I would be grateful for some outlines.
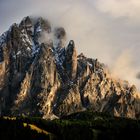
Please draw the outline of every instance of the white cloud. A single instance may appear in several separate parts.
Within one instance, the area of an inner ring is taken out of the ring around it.
[[[138,0],[105,0],[107,1],[101,0],[97,0],[96,3],[97,8],[103,12],[107,13],[113,16],[114,17],[118,18],[119,17],[127,18],[131,20],[134,19],[132,20],[140,21],[139,17],[140,11],[140,1]]]
[[[137,62],[135,62],[136,60],[136,58],[133,58],[137,56],[134,56],[133,50],[129,49],[125,50],[118,56],[118,57],[112,66],[112,74],[113,76],[121,79],[123,76],[123,80],[124,79],[128,81],[132,84],[135,84],[140,90],[139,85],[139,79],[136,78],[136,75],[139,73],[140,65],[136,65]]]

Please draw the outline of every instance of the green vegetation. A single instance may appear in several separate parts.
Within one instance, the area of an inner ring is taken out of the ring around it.
[[[97,113],[95,113],[88,111],[84,112],[82,112],[63,117],[59,120],[47,121],[40,118],[22,118],[24,117],[19,118],[19,117],[15,119],[16,118],[2,117],[0,119],[0,139],[4,139],[9,138],[9,139],[24,138],[29,139],[29,138],[33,139],[50,140],[113,140],[128,139],[132,139],[134,140],[140,138],[140,120],[135,120],[123,118],[113,117],[107,114]]]
[[[0,140],[11,140],[22,139],[26,139],[43,140],[50,140],[54,137],[53,134],[50,133],[38,127],[34,124],[31,124],[23,122],[23,119],[17,118],[13,117],[15,118],[5,117],[1,117],[0,120]]]

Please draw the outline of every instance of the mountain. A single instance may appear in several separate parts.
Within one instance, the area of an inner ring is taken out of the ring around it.
[[[0,115],[25,116],[34,116],[41,117],[45,119],[52,119],[57,118],[77,112],[88,110],[95,112],[105,112],[115,116],[134,118],[140,118],[140,96],[135,86],[130,84],[126,81],[119,80],[112,77],[107,66],[96,59],[87,58],[84,54],[77,54],[76,46],[73,40],[68,41],[70,42],[66,46],[66,30],[62,27],[53,28],[48,20],[41,18],[33,18],[28,16],[23,19],[20,24],[13,24],[8,31],[1,35],[0,40]]]

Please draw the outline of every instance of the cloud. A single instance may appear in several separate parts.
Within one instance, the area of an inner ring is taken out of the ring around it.
[[[140,1],[138,0],[105,0],[107,1],[101,0],[97,0],[96,3],[97,8],[101,11],[111,15],[112,16],[116,18],[123,17],[123,18],[127,18],[131,20],[134,19],[132,20],[138,21],[140,22],[139,18],[140,10]]]
[[[123,79],[129,80],[130,82],[135,84],[140,87],[140,83],[136,77],[136,73],[140,70],[140,63],[139,59],[140,49],[139,50],[140,42],[140,21],[139,17],[140,13],[140,1],[138,0],[85,0],[48,0],[11,0],[2,0],[0,3],[0,31],[1,33],[8,29],[10,25],[14,22],[19,22],[23,17],[28,15],[37,16],[42,16],[50,20],[51,24],[54,26],[60,26],[64,27],[67,33],[67,42],[72,39],[74,40],[79,53],[82,52],[87,55],[86,56],[99,59],[99,61],[103,62],[109,65],[113,72],[115,74]],[[41,39],[44,40],[45,37]],[[125,60],[124,62],[121,60]]]
[[[137,56],[134,56],[133,50],[129,49],[126,50],[124,50],[118,57],[112,66],[112,73],[113,77],[120,78],[120,80],[123,76],[123,80],[124,79],[130,82],[130,84],[134,84],[134,82],[136,86],[140,89],[139,86],[139,80],[138,76],[140,67],[140,65],[135,64],[137,63],[136,58],[133,58]]]

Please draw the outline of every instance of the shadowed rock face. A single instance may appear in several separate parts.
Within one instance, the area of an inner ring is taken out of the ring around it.
[[[83,54],[77,55],[76,47],[73,40],[69,41],[68,46],[64,45],[66,34],[64,28],[60,27],[53,29],[48,21],[41,18],[34,19],[27,17],[22,20],[20,24],[13,24],[8,31],[3,34],[0,38],[0,115],[15,115],[38,116],[42,117],[46,119],[51,119],[76,112],[82,111],[87,109],[92,111],[107,112],[113,115],[118,116],[134,118],[140,118],[140,99],[135,86],[131,86],[128,82],[115,79],[111,77],[107,67],[96,59],[87,58]],[[42,35],[42,31],[46,36],[51,37],[49,41],[41,42],[39,41]]]

